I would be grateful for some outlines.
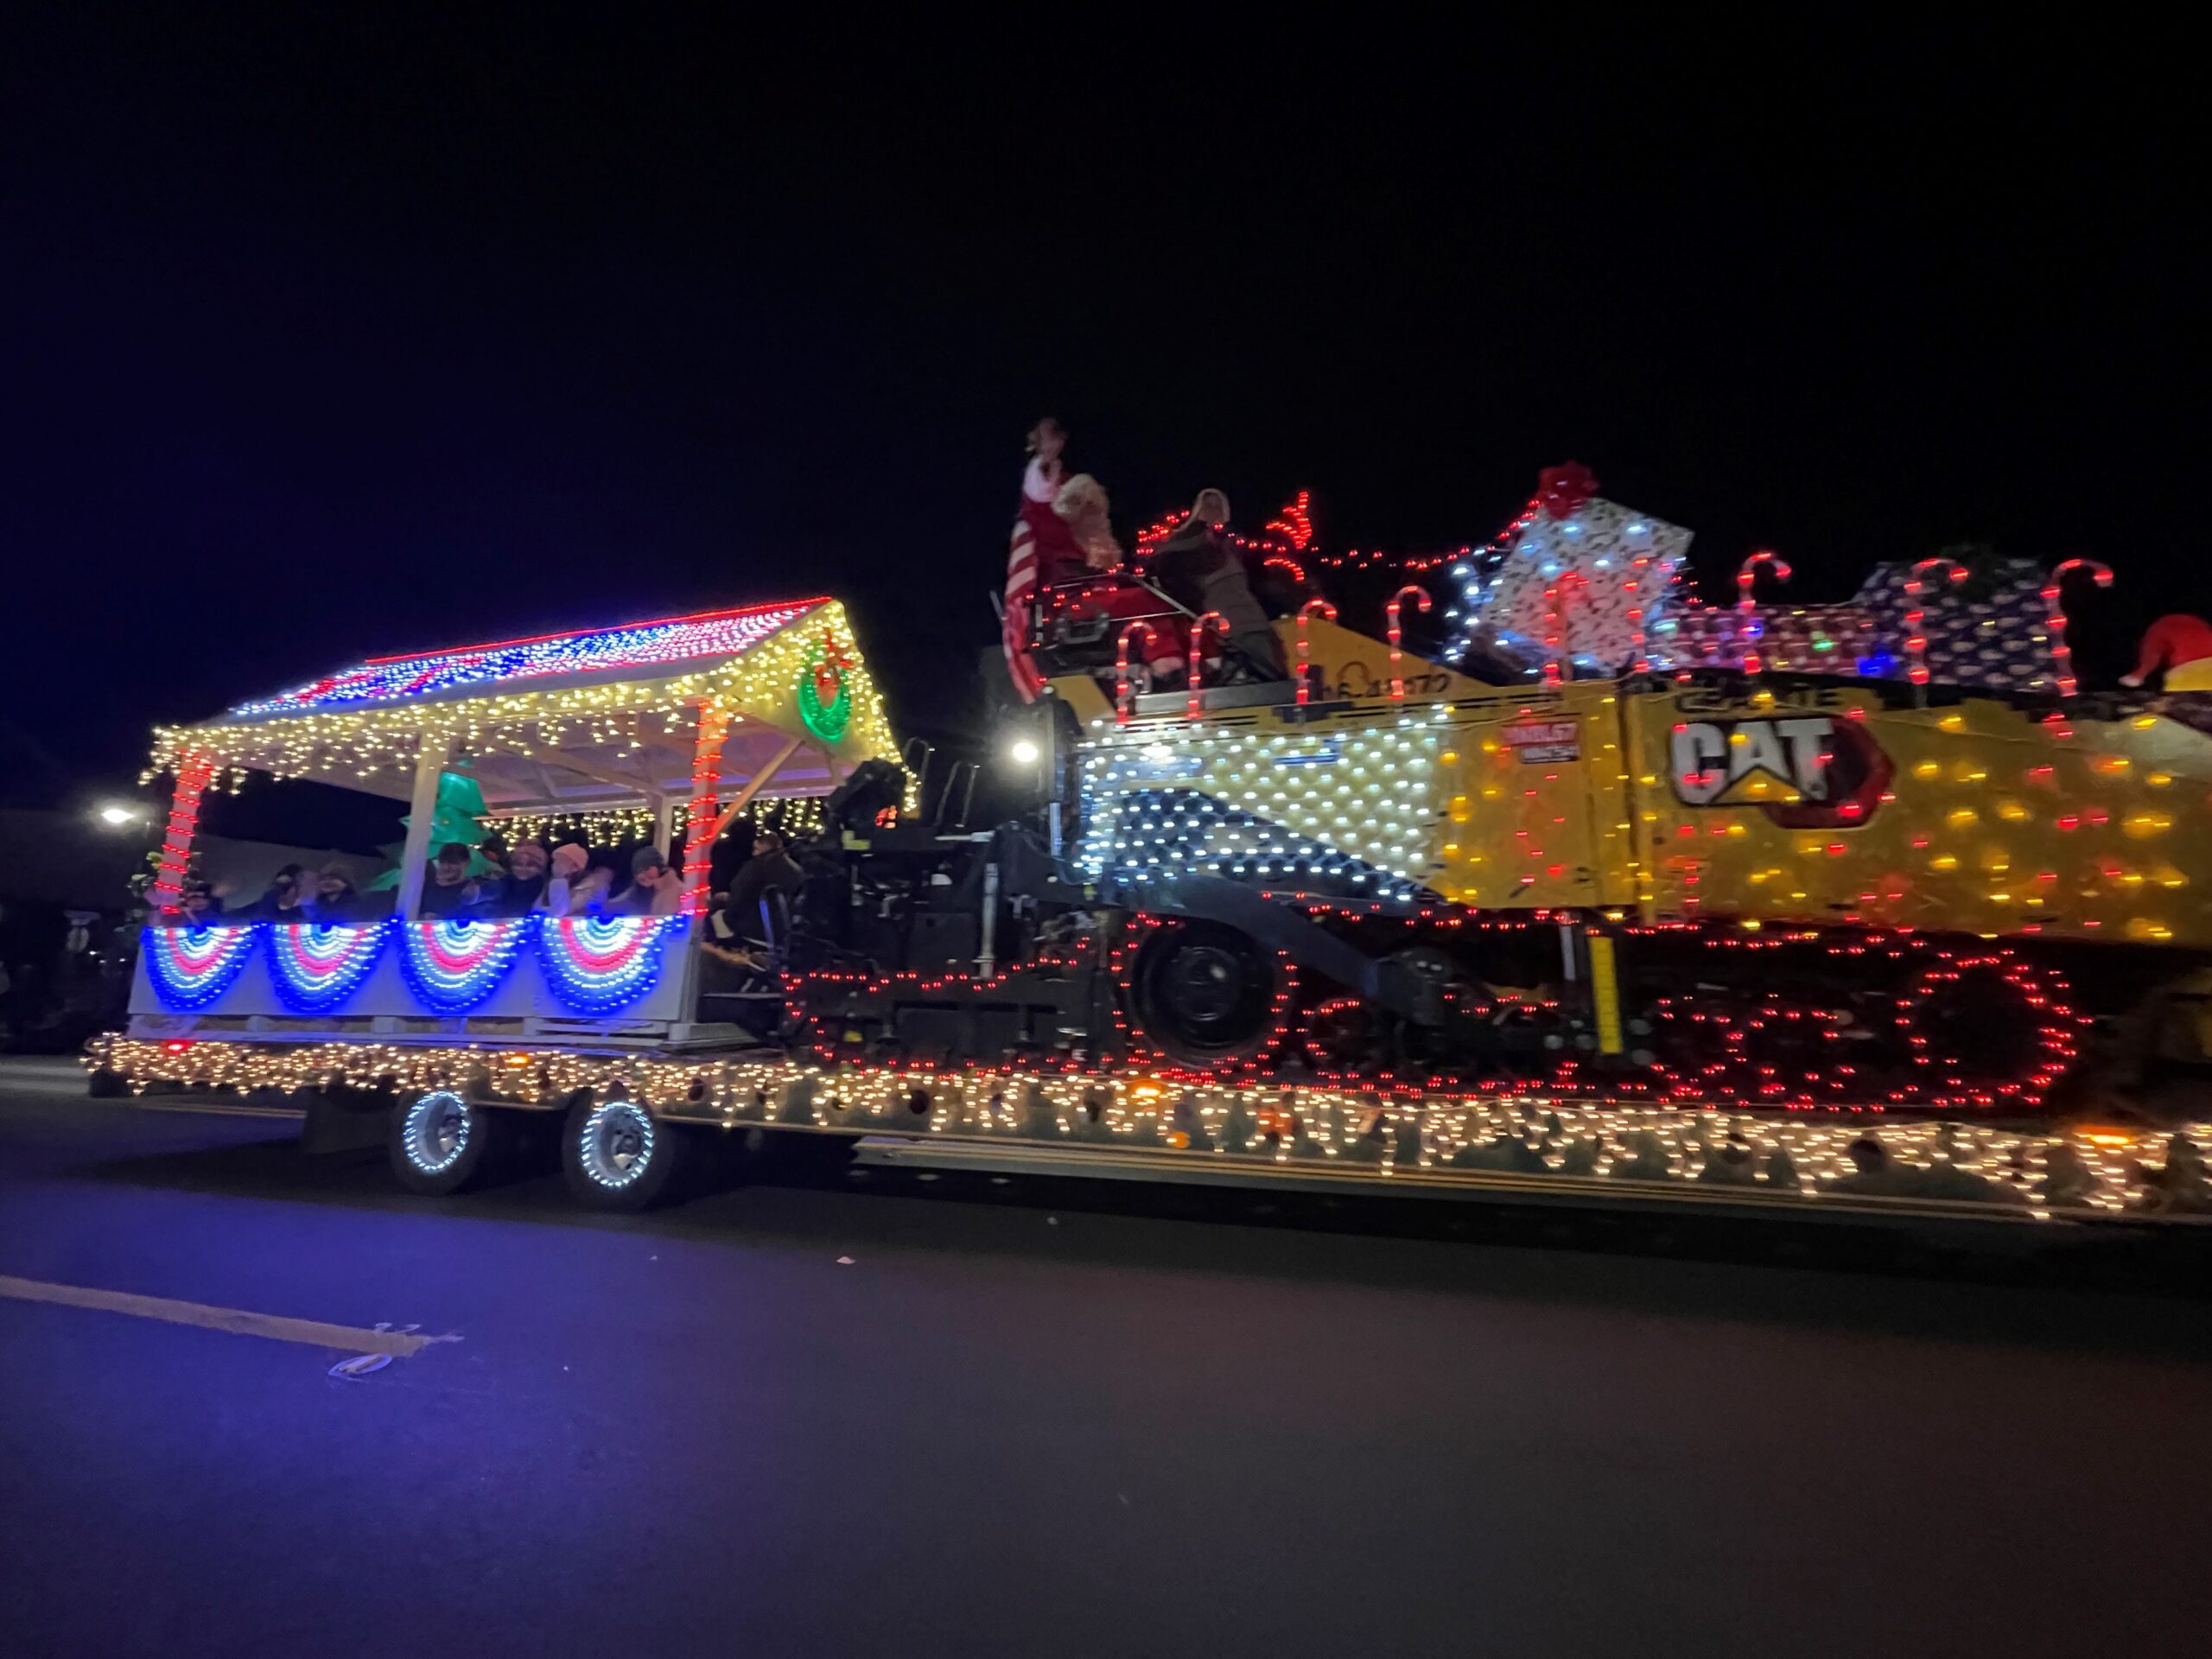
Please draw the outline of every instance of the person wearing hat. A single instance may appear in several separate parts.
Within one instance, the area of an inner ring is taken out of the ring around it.
[[[612,884],[612,873],[603,866],[593,867],[588,849],[580,843],[566,842],[554,849],[550,861],[552,875],[547,887],[545,910],[554,917],[584,914],[595,908],[603,908],[607,891]]]
[[[544,843],[531,837],[518,841],[507,854],[507,872],[499,881],[488,909],[500,916],[524,916],[541,907],[547,895],[549,855]]]
[[[656,846],[647,845],[638,848],[632,855],[630,885],[608,907],[613,913],[627,915],[666,915],[677,912],[686,886],[681,874],[671,868]]]
[[[315,923],[322,925],[355,925],[364,919],[364,906],[346,865],[334,861],[325,864],[317,873],[315,894],[311,905]]]
[[[424,882],[417,912],[423,918],[464,917],[476,899],[475,887],[467,877],[472,850],[466,843],[455,842],[442,845],[431,862],[429,879]]]

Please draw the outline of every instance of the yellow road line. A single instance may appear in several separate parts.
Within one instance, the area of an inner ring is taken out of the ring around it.
[[[436,1339],[411,1332],[370,1330],[150,1296],[50,1283],[0,1274],[0,1297],[114,1313],[167,1322],[359,1353],[379,1353],[404,1358]]]

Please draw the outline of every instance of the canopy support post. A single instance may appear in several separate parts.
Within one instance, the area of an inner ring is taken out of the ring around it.
[[[203,792],[213,778],[214,768],[211,757],[196,751],[185,751],[177,757],[171,805],[157,864],[157,877],[147,894],[154,919],[175,912],[180,906],[182,882],[188,867]]]
[[[792,738],[745,785],[737,796],[715,820],[709,844],[731,825],[760,792],[804,745],[804,739]]]
[[[416,916],[425,882],[440,783],[449,751],[448,741],[443,735],[426,734],[418,752],[410,806],[410,817],[401,856],[401,880],[396,900],[395,916],[410,920]]]
[[[693,794],[689,810],[686,843],[682,870],[685,888],[681,905],[681,914],[695,917],[703,913],[708,903],[712,848],[719,827],[715,813],[722,749],[731,724],[728,711],[712,701],[702,699],[698,705],[698,721],[692,774]]]

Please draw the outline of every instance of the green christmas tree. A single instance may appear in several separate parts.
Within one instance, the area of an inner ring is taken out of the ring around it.
[[[458,842],[472,849],[467,874],[474,877],[488,873],[493,867],[476,848],[483,834],[480,822],[486,810],[480,787],[473,778],[450,772],[442,773],[435,798],[429,848],[431,854],[447,843]],[[396,889],[403,877],[400,864],[406,843],[403,841],[378,849],[393,867],[368,884],[367,892]],[[401,824],[411,828],[411,814],[403,817]]]

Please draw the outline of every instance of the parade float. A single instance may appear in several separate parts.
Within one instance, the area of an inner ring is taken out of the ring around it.
[[[2146,1105],[2145,1077],[2204,1060],[2212,941],[2212,742],[2169,697],[2083,691],[2066,645],[2067,584],[2111,579],[2084,560],[2033,581],[1936,559],[1880,569],[1847,604],[1786,608],[1758,598],[1783,561],[1745,560],[1733,606],[1700,606],[1683,584],[1690,532],[1605,500],[1580,468],[1559,468],[1491,544],[1421,562],[1361,630],[1341,620],[1301,506],[1247,550],[1296,582],[1275,626],[1292,677],[1239,676],[1214,643],[1217,618],[1099,616],[1079,583],[1042,595],[1030,645],[1048,693],[1021,718],[1037,800],[1020,820],[971,831],[903,766],[842,610],[825,600],[372,664],[158,739],[176,788],[157,902],[184,874],[199,792],[238,767],[404,791],[426,822],[439,778],[458,763],[509,811],[631,810],[684,850],[687,900],[678,916],[416,920],[424,846],[409,845],[397,916],[365,929],[149,927],[130,1031],[94,1046],[96,1084],[269,1090],[383,1112],[400,1177],[427,1192],[467,1185],[526,1114],[560,1113],[571,1190],[618,1208],[663,1196],[694,1133],[744,1128],[842,1135],[874,1160],[1188,1179],[2004,1220],[2172,1218],[2212,1212],[2197,1122]],[[818,799],[800,902],[780,916],[752,1020],[709,1009],[696,949],[712,842],[756,798]],[[1144,629],[1174,627],[1191,642],[1187,683],[1147,689]],[[1405,638],[1414,618],[1443,634],[1426,656]]]

